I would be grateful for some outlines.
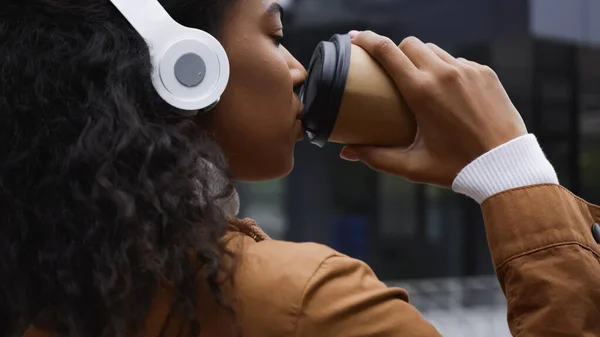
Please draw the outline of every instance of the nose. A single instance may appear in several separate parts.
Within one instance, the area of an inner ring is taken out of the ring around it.
[[[288,66],[292,80],[293,86],[295,91],[306,81],[307,75],[307,71],[301,63],[286,49],[282,45],[283,50],[283,54]]]

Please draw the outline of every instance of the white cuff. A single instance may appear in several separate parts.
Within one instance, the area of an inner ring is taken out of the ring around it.
[[[494,195],[511,189],[540,184],[559,184],[557,174],[543,152],[536,138],[532,133],[512,140],[484,154],[465,167],[454,180],[452,188],[455,192],[466,195],[480,203]]]

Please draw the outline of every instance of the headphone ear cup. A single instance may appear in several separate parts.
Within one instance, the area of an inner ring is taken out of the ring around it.
[[[186,110],[176,109],[175,113],[183,117],[193,117],[198,116],[209,113],[214,108],[218,105],[219,101],[219,100],[209,106],[202,109],[196,110]]]
[[[188,111],[198,111],[214,106],[219,100],[227,85],[230,71],[228,57],[223,47],[217,39],[208,33],[201,30],[185,27],[173,20],[157,0],[110,0],[113,4],[136,30],[148,43],[152,59],[153,69],[152,78],[154,86],[160,96],[168,103],[178,109]]]
[[[216,107],[220,100],[217,100],[211,105],[205,108],[198,111],[198,115],[204,114],[209,112],[213,110],[212,109]]]
[[[162,52],[153,55],[155,63],[153,81],[160,96],[171,105],[183,110],[204,110],[216,104],[219,100],[227,85],[229,78],[229,62],[225,51],[221,44],[213,37],[205,32],[180,26],[182,31],[175,36],[180,38],[171,41]]]
[[[176,79],[178,80],[180,84],[190,88],[198,85],[204,80],[206,73],[206,67],[205,63],[202,58],[198,55],[194,53],[188,53],[183,55],[176,61],[174,69]]]

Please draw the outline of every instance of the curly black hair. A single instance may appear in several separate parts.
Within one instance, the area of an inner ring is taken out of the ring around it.
[[[159,98],[151,82],[151,67],[148,46],[108,0],[26,0],[5,2],[0,10],[0,336],[19,335],[43,309],[50,309],[58,334],[62,336],[120,336],[141,326],[159,282],[168,281],[177,288],[177,304],[193,318],[196,299],[194,277],[198,269],[190,264],[189,253],[194,253],[215,296],[219,296],[217,277],[223,267],[222,258],[226,252],[219,240],[228,228],[218,200],[229,196],[233,189],[222,150],[200,128],[191,117],[183,117]],[[172,17],[184,25],[203,29],[217,36],[228,9],[237,0],[160,0]],[[225,175],[224,183],[215,187],[215,174]]]

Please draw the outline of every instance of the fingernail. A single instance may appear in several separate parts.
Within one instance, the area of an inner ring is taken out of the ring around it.
[[[350,39],[354,39],[357,35],[358,36],[360,32],[356,30],[352,30],[348,32],[348,35],[352,38]]]
[[[344,148],[343,148],[340,154],[340,157],[345,160],[350,161],[357,161],[359,160],[358,156],[355,151],[346,147]]]

